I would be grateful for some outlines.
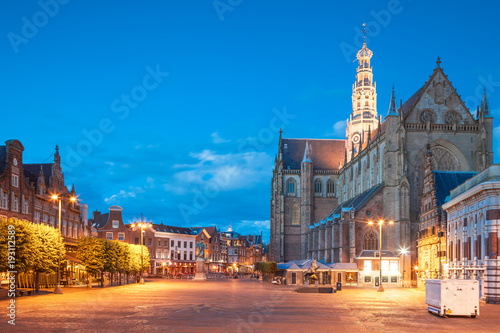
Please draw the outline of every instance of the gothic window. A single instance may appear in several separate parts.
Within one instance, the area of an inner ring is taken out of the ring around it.
[[[319,179],[319,178],[315,180],[314,185],[314,191],[316,196],[321,196],[321,195],[323,191],[323,185],[321,179]]]
[[[426,122],[434,123],[434,116],[432,112],[428,110],[425,110],[420,113],[420,119],[421,123],[428,123]]]
[[[378,233],[377,233],[372,229],[365,234],[364,240],[364,244],[363,249],[366,250],[377,250],[379,246],[378,245]]]
[[[334,181],[331,179],[330,178],[327,182],[327,196],[333,196],[334,194],[335,187],[334,186]]]
[[[294,179],[292,178],[291,178],[287,180],[286,185],[287,196],[295,196],[296,194],[296,183]]]
[[[460,115],[457,112],[453,111],[449,111],[445,113],[444,118],[444,122],[447,124],[456,124],[460,123],[461,119]]]
[[[291,208],[291,225],[300,225],[299,214],[299,208],[297,204],[295,203],[294,203]]]

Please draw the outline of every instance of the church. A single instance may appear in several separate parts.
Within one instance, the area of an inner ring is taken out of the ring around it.
[[[493,163],[493,118],[487,103],[486,91],[474,115],[469,110],[442,69],[440,59],[426,82],[405,102],[397,103],[394,88],[387,98],[389,106],[384,118],[377,113],[377,94],[371,63],[373,52],[364,44],[357,54],[358,65],[352,91],[352,111],[347,123],[345,139],[300,139],[286,138],[280,133],[278,151],[276,155],[271,187],[269,260],[281,262],[314,258],[323,263],[352,263],[363,250],[378,250],[381,237],[382,248],[398,255],[404,251],[406,260],[400,269],[403,279],[416,281],[417,247],[427,158],[432,155],[433,170],[448,172],[480,172]]]

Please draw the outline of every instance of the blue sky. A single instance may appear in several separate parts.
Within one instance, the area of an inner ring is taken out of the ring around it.
[[[391,86],[395,85],[397,99],[405,100],[421,87],[433,70],[437,56],[441,56],[443,69],[470,109],[475,110],[485,83],[495,117],[495,162],[499,163],[500,75],[497,16],[499,5],[496,1],[478,1],[466,7],[457,5],[456,1],[362,1],[337,3],[332,1],[257,1],[242,0],[198,1],[66,1],[4,1],[0,15],[0,54],[2,133],[0,140],[19,139],[25,146],[24,163],[50,161],[56,143],[60,146],[66,182],[75,183],[77,191],[90,210],[105,210],[115,204],[123,207],[126,221],[137,219],[142,211],[147,219],[174,225],[215,225],[225,230],[229,224],[242,233],[263,232],[268,237],[270,183],[278,137],[277,128],[283,127],[285,137],[342,138],[351,106],[351,90],[355,74],[354,52],[361,46],[360,29],[363,22],[368,23],[368,46],[374,53],[372,62],[377,89],[379,114],[384,115],[388,106]]]

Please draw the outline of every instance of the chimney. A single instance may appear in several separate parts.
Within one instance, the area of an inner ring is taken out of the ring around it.
[[[95,222],[95,220],[96,218],[101,215],[101,212],[97,210],[95,210],[94,212],[93,210],[92,217]]]

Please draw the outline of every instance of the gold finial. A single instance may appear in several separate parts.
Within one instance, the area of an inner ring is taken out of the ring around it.
[[[366,34],[370,31],[366,30],[366,23],[363,23],[363,30],[360,31],[363,33],[364,40],[364,44],[366,44]]]

